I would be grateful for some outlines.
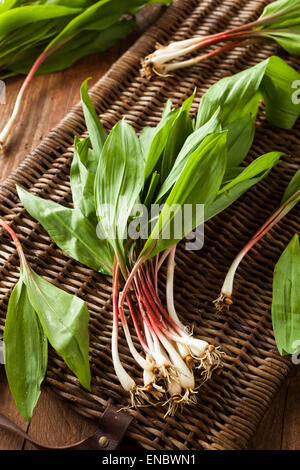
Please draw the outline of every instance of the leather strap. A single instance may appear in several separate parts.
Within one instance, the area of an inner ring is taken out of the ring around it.
[[[106,409],[100,421],[98,429],[95,434],[86,439],[80,441],[72,445],[58,447],[54,447],[42,444],[33,439],[14,423],[6,417],[0,414],[0,428],[16,434],[26,440],[30,442],[39,449],[46,450],[115,450],[121,442],[133,418],[127,413],[123,411],[118,411],[115,406],[110,405]]]

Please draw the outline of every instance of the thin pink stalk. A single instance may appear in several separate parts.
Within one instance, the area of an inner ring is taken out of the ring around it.
[[[203,40],[200,40],[199,43],[195,44],[195,46],[186,52],[184,50],[184,53],[188,53],[193,51],[194,50],[201,49],[221,42],[229,40],[246,39],[250,37],[259,35],[263,32],[257,31],[248,30],[244,31],[228,33],[221,33],[216,37],[211,37],[207,39]]]
[[[131,298],[130,293],[127,296],[126,300],[129,307],[130,312],[136,333],[140,343],[144,350],[146,354],[150,354],[150,352],[149,348],[144,339],[141,332],[135,312],[134,306]]]
[[[297,201],[289,207],[288,206],[290,200],[289,200],[269,218],[267,222],[260,228],[247,244],[241,252],[244,257],[251,248],[282,219],[294,206],[297,202]],[[295,195],[294,196],[289,199],[294,199]],[[297,192],[300,194],[300,191]]]
[[[271,215],[268,219],[253,236],[246,245],[235,258],[228,272],[224,281],[220,297],[214,302],[218,305],[220,301],[225,301],[229,306],[231,302],[232,304],[231,298],[233,287],[234,276],[239,265],[242,260],[252,247],[267,233],[295,206],[298,201],[297,197],[298,198],[300,194],[300,189],[294,194]]]
[[[145,281],[139,271],[140,278],[140,282],[142,287],[143,296],[142,300],[147,305],[146,311],[154,315],[158,323],[161,327],[165,333],[170,332],[170,328],[178,333],[181,337],[184,333],[180,327],[175,323],[164,308],[156,294],[150,280]]]
[[[164,307],[154,289],[149,276],[149,273],[146,273],[147,279],[148,282],[143,285],[148,289],[149,289],[148,297],[152,300],[152,296],[158,310],[163,317],[169,324],[171,328],[178,332],[179,334],[183,334],[183,329],[173,320],[167,311]]]
[[[0,224],[9,234],[14,242],[21,262],[21,267],[26,269],[27,268],[29,269],[21,244],[15,232],[14,231],[4,220],[0,219]]]
[[[124,287],[120,295],[119,300],[119,309],[122,310],[123,308],[124,302],[126,298],[128,290],[130,289],[135,276],[139,269],[142,264],[144,263],[146,255],[145,255],[139,259],[134,266],[130,273],[130,274],[127,279]]]
[[[269,23],[272,21],[297,8],[297,6],[293,7],[291,7],[284,10],[271,15],[265,17],[248,23],[224,32],[218,33],[215,34],[210,36],[205,36],[208,37],[217,37],[222,35],[223,34],[230,34],[234,32],[242,31],[258,27]]]
[[[157,254],[155,257],[154,278],[154,284],[155,290],[158,296],[158,279],[159,263],[159,258]]]
[[[62,44],[56,46],[41,54],[35,62],[23,83],[21,88],[18,94],[12,114],[9,120],[0,135],[0,146],[3,146],[6,142],[9,136],[13,126],[17,118],[20,109],[21,103],[23,96],[31,81],[37,72],[40,67],[47,58],[58,49],[60,48]]]

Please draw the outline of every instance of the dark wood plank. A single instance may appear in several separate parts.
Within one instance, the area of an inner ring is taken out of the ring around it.
[[[35,409],[34,414],[29,429],[28,434],[39,442],[52,446],[60,446],[72,444],[93,434],[97,428],[97,422],[83,417],[76,413],[68,403],[58,398],[56,394],[47,387],[44,387],[39,401]],[[26,443],[25,450],[32,450],[36,449],[30,443]]]
[[[15,405],[8,387],[5,375],[4,367],[0,365],[0,413],[4,415],[14,422],[24,430],[28,429],[27,428],[27,424],[23,418],[20,415]],[[18,450],[22,449],[24,443],[22,438],[17,437],[11,433],[4,431],[0,429],[0,450]]]

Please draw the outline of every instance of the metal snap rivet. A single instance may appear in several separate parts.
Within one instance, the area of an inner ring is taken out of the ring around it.
[[[105,436],[103,436],[99,438],[98,442],[101,447],[103,447],[103,448],[108,446],[109,442],[108,438]]]

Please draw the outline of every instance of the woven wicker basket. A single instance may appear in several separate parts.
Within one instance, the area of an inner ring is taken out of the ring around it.
[[[151,407],[132,412],[135,418],[129,428],[128,435],[136,439],[145,449],[244,449],[278,388],[289,371],[290,361],[279,356],[274,342],[270,313],[272,272],[279,255],[292,236],[300,227],[296,209],[254,248],[240,266],[237,277],[234,304],[229,312],[217,314],[212,303],[217,296],[225,274],[235,255],[280,201],[284,187],[300,162],[300,122],[290,131],[281,131],[264,121],[263,109],[258,119],[255,141],[248,158],[249,162],[258,156],[272,150],[284,151],[292,155],[275,168],[266,179],[253,188],[231,207],[205,225],[205,247],[199,252],[186,251],[180,246],[177,256],[176,281],[176,302],[179,313],[187,324],[194,324],[194,334],[222,347],[226,354],[225,364],[221,374],[217,374],[199,390],[197,405],[188,407],[174,417],[164,418],[164,410],[160,407]],[[15,183],[19,184],[38,195],[66,205],[71,205],[69,172],[73,151],[71,146],[75,134],[81,136],[86,131],[80,105],[77,105],[71,112],[25,160],[0,187],[0,214],[12,223],[20,238],[32,267],[45,278],[87,301],[91,315],[90,328],[91,341],[90,356],[93,379],[92,394],[84,391],[59,357],[51,350],[46,381],[60,396],[72,402],[76,411],[89,418],[99,418],[108,403],[122,405],[126,399],[113,371],[110,350],[110,339],[112,327],[111,280],[75,262],[56,247],[38,223],[28,216],[16,196]],[[175,0],[159,20],[115,64],[92,90],[92,97],[102,121],[108,130],[123,116],[138,130],[147,125],[155,125],[159,120],[165,102],[170,97],[177,106],[197,88],[197,95],[191,112],[195,113],[201,97],[208,87],[224,76],[231,75],[255,64],[272,54],[282,52],[270,46],[254,46],[244,47],[195,67],[181,71],[166,79],[155,77],[150,82],[139,76],[140,59],[152,51],[157,40],[161,43],[187,38],[193,35],[214,33],[255,19],[269,1],[264,0]],[[19,276],[18,258],[12,243],[2,232],[0,258],[0,329],[3,329],[9,295]],[[136,378],[140,373],[129,356],[126,342],[121,335],[120,348],[121,358]],[[297,66],[297,59],[285,56],[289,64]]]

